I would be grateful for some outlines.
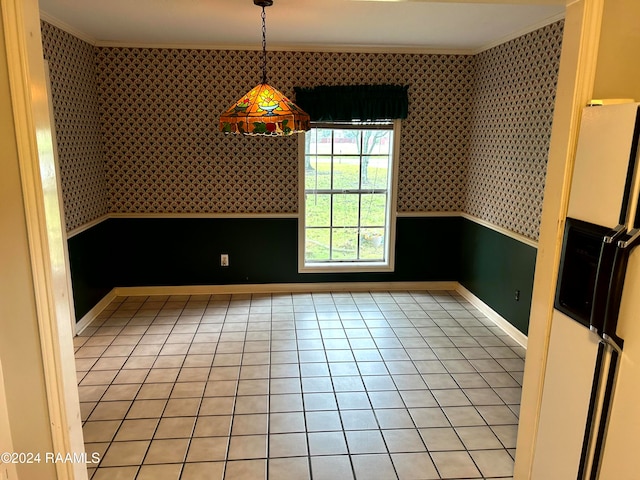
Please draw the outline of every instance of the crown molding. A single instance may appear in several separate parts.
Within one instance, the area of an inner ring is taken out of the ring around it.
[[[95,39],[78,29],[41,10],[40,11],[40,20],[44,21],[78,38],[83,41],[95,46],[97,42]]]
[[[565,13],[561,13],[547,18],[541,21],[522,29],[513,32],[507,36],[499,38],[476,49],[470,52],[471,55],[475,55],[483,52],[503,44],[532,32],[561,20],[565,19]]]
[[[447,55],[475,55],[505,43],[565,18],[563,13],[548,18],[477,48],[445,48],[415,45],[405,46],[344,45],[338,44],[297,44],[293,45],[269,44],[269,51],[298,52],[363,53],[383,54],[385,53],[398,54]],[[156,43],[105,41],[98,40],[40,9],[40,19],[45,21],[82,40],[96,47],[113,48],[179,49],[217,50],[260,51],[262,46],[251,44],[218,44]]]
[[[475,50],[471,48],[444,48],[414,45],[410,46],[382,46],[360,45],[324,44],[297,44],[291,45],[269,44],[268,51],[301,52],[357,53],[379,53],[422,54],[445,55],[471,55]],[[175,49],[219,50],[236,51],[260,51],[262,46],[254,44],[222,44],[182,43],[154,43],[107,41],[99,40],[51,15],[44,11],[40,10],[40,19],[96,47],[113,48]]]
[[[282,45],[278,44],[269,44],[268,52],[296,52],[363,53],[382,54],[389,53],[396,54],[469,55],[473,54],[474,49],[436,48],[425,46],[387,46],[324,44],[311,45],[306,44]],[[247,51],[261,51],[261,47],[254,44],[192,44],[152,43],[101,41],[96,41],[92,44],[98,47],[109,48],[134,48],[157,49],[183,49],[206,50]]]

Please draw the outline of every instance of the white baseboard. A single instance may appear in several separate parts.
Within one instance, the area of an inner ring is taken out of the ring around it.
[[[131,287],[118,287],[114,289],[117,296],[175,295],[221,294],[266,293],[282,293],[289,292],[293,293],[310,292],[370,291],[403,290],[456,290],[458,283],[454,282],[336,282],[330,283],[300,283],[278,284],[253,284],[177,286]]]
[[[334,291],[378,291],[427,290],[434,291],[443,290],[456,291],[512,338],[520,345],[526,348],[527,344],[527,337],[485,303],[456,281],[450,282],[351,282],[317,283],[268,284],[226,285],[166,286],[136,287],[117,287],[112,290],[76,324],[76,334],[79,334],[90,325],[107,306],[118,296],[184,295],[213,294],[273,293],[323,292]]]
[[[528,339],[526,335],[521,332],[509,322],[500,315],[489,306],[462,285],[458,284],[456,291],[493,322],[508,335],[524,348],[526,349]]]
[[[83,316],[81,320],[76,323],[75,330],[75,334],[78,335],[88,327],[98,316],[118,295],[116,292],[116,289],[113,289],[104,297],[88,312]]]

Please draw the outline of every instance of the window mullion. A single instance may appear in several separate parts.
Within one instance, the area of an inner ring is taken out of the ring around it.
[[[333,261],[333,250],[334,252],[333,245],[333,222],[334,200],[334,196],[332,193],[330,196],[330,207],[329,230],[329,259]]]
[[[314,130],[315,140],[316,149],[315,150],[315,176],[314,174],[315,182],[315,187],[317,191],[317,189],[319,180],[318,163],[318,151],[317,142],[318,134],[317,130]]]
[[[335,195],[333,192],[330,196],[330,206],[329,229],[329,259],[334,261],[334,215]],[[330,146],[331,144],[330,160],[330,186],[332,193],[335,189],[334,166],[335,143],[335,134],[334,130],[331,130],[331,139]]]

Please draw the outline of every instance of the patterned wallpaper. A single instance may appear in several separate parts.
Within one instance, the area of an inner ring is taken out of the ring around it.
[[[296,138],[239,138],[218,133],[218,116],[260,80],[259,52],[171,49],[98,48],[98,78],[111,212],[142,213],[210,213],[294,213],[298,211],[298,167]],[[270,81],[286,95],[293,97],[293,86],[350,85],[367,83],[409,85],[410,105],[409,117],[402,125],[399,199],[399,211],[459,211],[462,206],[471,99],[472,57],[456,55],[431,55],[295,52],[270,52],[268,65]]]
[[[74,229],[106,213],[297,213],[297,138],[228,137],[218,132],[218,115],[260,80],[259,52],[202,50],[93,47],[43,22],[43,39],[54,79],[54,105],[60,150],[67,228]],[[269,52],[269,79],[283,94],[293,97],[293,86],[342,85],[369,83],[409,85],[409,115],[402,126],[399,174],[398,211],[403,212],[466,212],[534,239],[537,235],[542,191],[562,29],[561,22],[477,55],[331,53],[325,52]]]
[[[467,181],[465,191],[464,212],[534,240],[538,239],[558,73],[564,22],[560,21],[476,55],[474,65],[474,82]]]
[[[107,189],[98,100],[99,96],[95,60],[95,50],[92,46],[76,37],[42,21],[44,55],[49,64],[53,103],[53,107],[64,210],[67,232],[106,215],[108,211]]]

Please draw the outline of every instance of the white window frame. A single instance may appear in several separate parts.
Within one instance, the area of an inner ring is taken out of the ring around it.
[[[388,205],[387,211],[385,240],[386,260],[382,261],[361,262],[355,261],[329,262],[306,263],[305,256],[305,164],[305,133],[300,134],[298,144],[299,172],[299,210],[298,223],[299,227],[298,244],[298,273],[325,273],[392,272],[395,268],[395,246],[397,207],[398,166],[399,162],[400,140],[400,131],[401,121],[397,119],[392,121],[393,141],[393,146],[391,158]],[[334,128],[339,129],[340,125],[336,123]],[[363,128],[366,128],[366,123],[362,123]]]

